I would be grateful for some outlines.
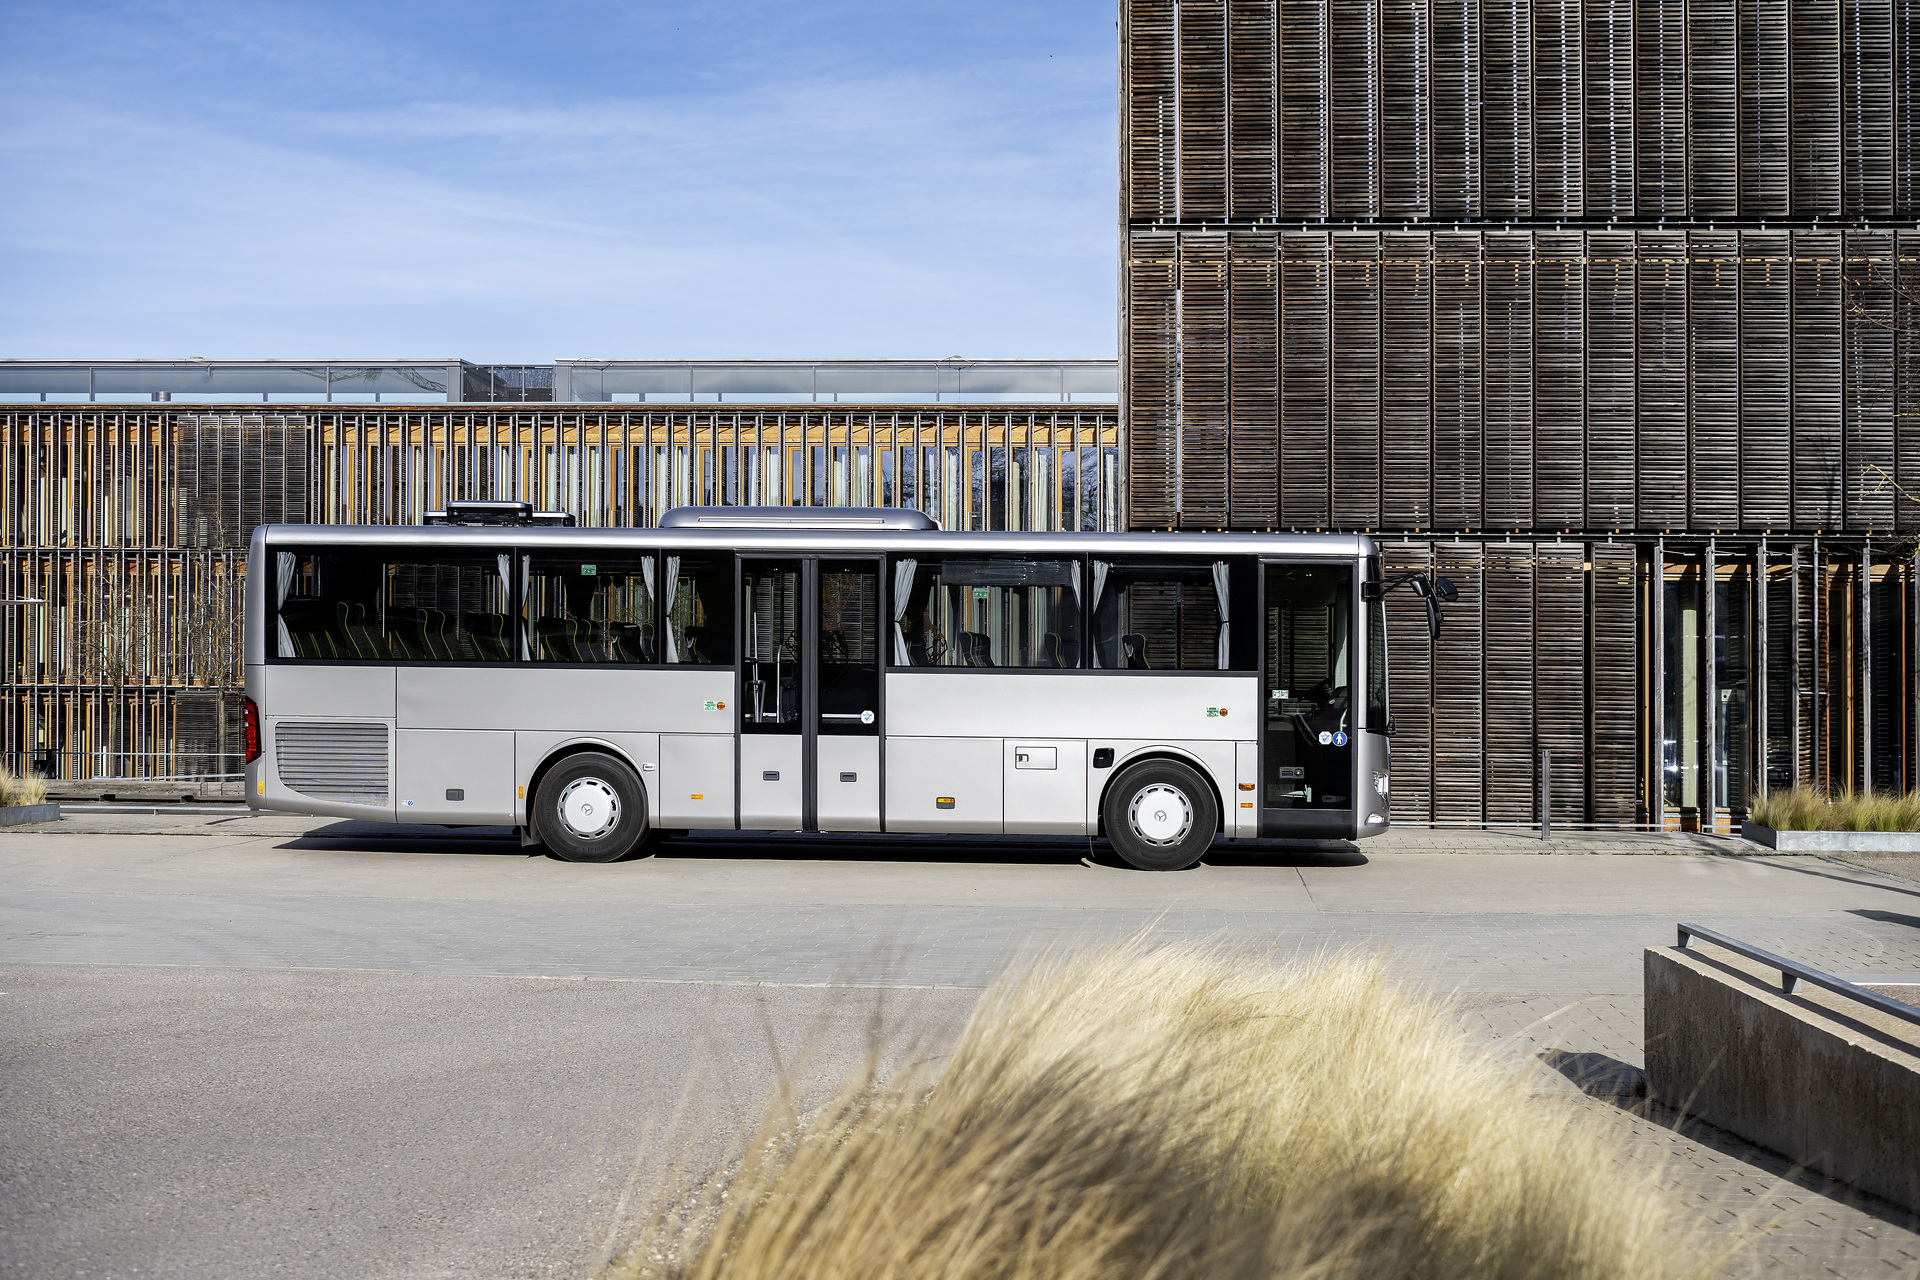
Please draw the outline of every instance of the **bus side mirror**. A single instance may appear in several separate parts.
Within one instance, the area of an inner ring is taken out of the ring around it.
[[[1452,603],[1458,601],[1458,589],[1452,581],[1445,577],[1439,577],[1433,580],[1432,589],[1434,594],[1441,600],[1448,603]]]
[[[1439,636],[1443,619],[1443,615],[1438,603],[1432,596],[1428,595],[1425,601],[1430,634],[1430,639],[1437,641]]]

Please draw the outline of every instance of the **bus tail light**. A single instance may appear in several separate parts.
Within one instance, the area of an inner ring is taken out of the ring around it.
[[[243,711],[245,754],[245,763],[250,764],[261,756],[261,742],[258,707],[250,697],[243,700]]]

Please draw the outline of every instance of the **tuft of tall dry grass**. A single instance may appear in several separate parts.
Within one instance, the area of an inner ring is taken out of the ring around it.
[[[1818,831],[1920,831],[1920,791],[1898,796],[1885,793],[1848,791],[1833,799],[1812,786],[1801,784],[1787,790],[1775,791],[1756,800],[1750,817],[1754,823],[1777,830]]]
[[[1132,945],[1047,959],[983,998],[946,1062],[882,1079],[872,1064],[827,1106],[800,1116],[783,1097],[736,1159],[692,1190],[655,1205],[602,1280],[1073,1280],[1294,1277],[1304,1280],[1591,1280],[1702,1275],[1700,1263],[1675,1235],[1650,1178],[1631,1175],[1593,1113],[1559,1099],[1531,1096],[1524,1074],[1467,1044],[1443,1001],[1395,984],[1379,959],[1345,955],[1282,968],[1193,947]]]
[[[46,791],[45,782],[36,777],[20,777],[5,766],[0,764],[0,807],[36,805],[45,803]]]

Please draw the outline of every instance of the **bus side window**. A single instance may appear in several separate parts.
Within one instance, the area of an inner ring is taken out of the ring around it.
[[[369,638],[382,637],[387,660],[472,663],[512,661],[509,558],[506,554],[482,552],[439,555],[432,562],[398,561],[385,565],[384,597],[378,618],[367,618],[358,628]]]
[[[890,626],[889,661],[894,666],[1073,669],[1081,665],[1081,596],[1084,590],[1084,565],[1076,558],[1045,559],[1014,556],[929,560],[895,557],[892,562],[893,616]]]
[[[1093,665],[1105,669],[1158,670],[1246,670],[1256,665],[1257,639],[1253,564],[1242,556],[1210,561],[1148,559],[1093,561],[1091,594],[1093,605]]]
[[[530,556],[524,609],[528,656],[535,662],[641,665],[661,662],[656,607],[656,562],[651,553],[608,555],[590,551],[569,556]]]
[[[731,556],[701,556],[669,554],[665,557],[662,587],[666,628],[664,661],[671,664],[727,666],[733,665],[733,568]]]

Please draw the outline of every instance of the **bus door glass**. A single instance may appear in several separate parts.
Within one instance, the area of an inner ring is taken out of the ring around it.
[[[1353,750],[1359,719],[1353,698],[1363,679],[1360,656],[1351,645],[1354,584],[1353,564],[1323,561],[1264,565],[1264,641],[1262,775],[1263,834],[1282,835],[1288,829],[1350,823],[1353,804]]]
[[[741,607],[743,650],[739,708],[741,826],[746,829],[799,830],[805,825],[802,689],[803,562],[745,559],[741,563]]]
[[[824,560],[817,565],[814,676],[817,829],[824,831],[876,831],[880,829],[880,746],[882,739],[880,692],[879,617],[880,563],[876,560],[841,561]]]

